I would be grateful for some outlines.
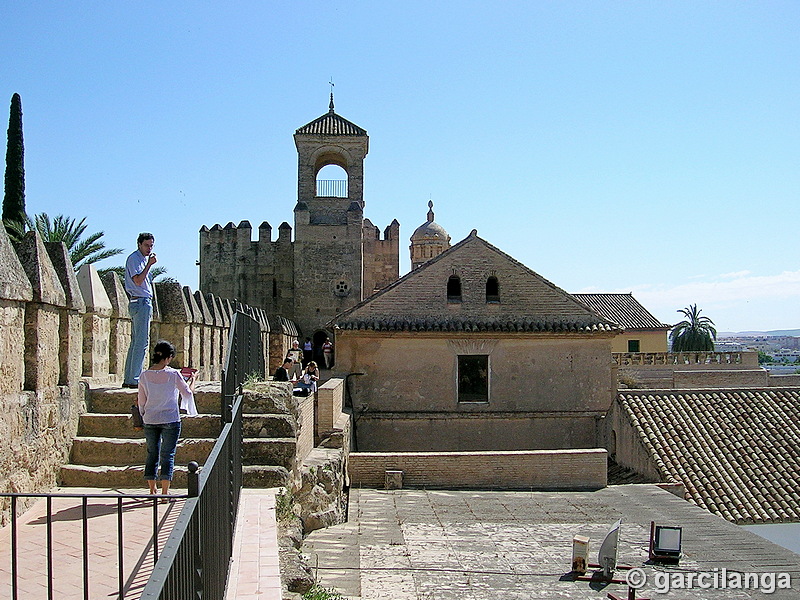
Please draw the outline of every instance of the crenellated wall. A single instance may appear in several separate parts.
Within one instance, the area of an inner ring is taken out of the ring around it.
[[[395,220],[385,228],[382,240],[380,230],[364,217],[362,208],[356,201],[341,210],[341,218],[313,219],[309,207],[300,201],[295,208],[295,228],[284,222],[279,226],[277,239],[272,240],[272,227],[267,221],[260,224],[256,241],[250,222],[245,220],[236,225],[230,222],[223,227],[218,224],[200,229],[200,289],[225,298],[231,298],[263,309],[269,314],[285,315],[294,321],[304,336],[310,337],[336,315],[399,278],[399,223]],[[342,203],[342,199],[315,199],[315,204]]]
[[[42,492],[56,486],[58,470],[66,460],[71,442],[76,434],[79,416],[85,411],[85,395],[87,387],[119,384],[122,380],[131,331],[128,303],[123,284],[114,272],[100,276],[93,265],[85,265],[75,274],[64,243],[44,243],[36,232],[29,232],[20,243],[12,245],[4,229],[0,228],[0,355],[0,440],[0,490],[7,492]],[[237,308],[259,321],[266,366],[269,362],[272,337],[278,337],[281,350],[296,327],[285,318],[274,335],[266,311],[193,290],[173,281],[156,283],[150,345],[163,338],[175,344],[178,355],[171,365],[197,368],[201,380],[214,380],[220,377],[232,315]],[[8,505],[0,503],[0,527],[6,522]]]
[[[397,280],[399,276],[399,222],[395,219],[384,231],[384,239],[380,239],[380,231],[378,227],[373,225],[370,220],[365,218],[363,224],[363,266],[364,272],[363,295],[367,297]]]
[[[287,223],[280,224],[278,240],[272,241],[272,226],[265,221],[258,227],[258,240],[252,240],[252,227],[246,219],[237,226],[231,222],[223,227],[217,224],[210,228],[203,226],[200,230],[200,289],[227,298],[235,298],[244,303],[262,308],[271,314],[292,314],[294,307],[294,264],[291,226]]]

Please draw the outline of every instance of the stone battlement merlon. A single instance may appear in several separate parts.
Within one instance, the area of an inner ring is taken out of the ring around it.
[[[279,241],[272,239],[272,227],[269,222],[263,221],[258,228],[258,237],[254,240],[252,237],[252,224],[247,220],[243,220],[236,226],[232,221],[223,227],[219,224],[215,224],[209,229],[205,224],[200,228],[199,232],[201,244],[204,242],[209,242],[222,243],[230,241],[235,241],[239,243],[248,242],[256,242],[258,243]],[[285,235],[287,229],[290,237],[292,228],[287,222],[282,222],[279,228],[279,239]]]

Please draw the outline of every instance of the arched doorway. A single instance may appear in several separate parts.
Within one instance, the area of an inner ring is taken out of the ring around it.
[[[329,333],[323,330],[319,330],[314,333],[312,338],[313,348],[313,360],[317,363],[320,368],[325,368],[326,366],[323,350],[323,345],[331,336]],[[335,359],[335,348],[331,360],[331,366],[333,366]]]

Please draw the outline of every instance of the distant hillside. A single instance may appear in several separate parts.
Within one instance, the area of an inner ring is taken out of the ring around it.
[[[754,331],[730,332],[718,332],[717,338],[736,337],[748,337],[771,336],[787,336],[800,337],[800,329],[791,329],[789,330]]]

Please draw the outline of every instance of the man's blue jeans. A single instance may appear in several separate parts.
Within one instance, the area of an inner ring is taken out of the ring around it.
[[[131,340],[126,360],[124,378],[123,383],[137,385],[149,345],[149,330],[153,311],[152,306],[152,300],[147,298],[135,298],[129,304],[129,312],[131,319]]]
[[[172,480],[174,467],[174,461],[177,444],[181,429],[181,421],[154,425],[144,424],[144,432],[147,444],[147,456],[144,469],[144,480]],[[155,470],[160,463],[160,474]]]

